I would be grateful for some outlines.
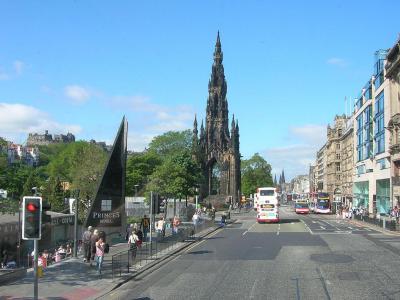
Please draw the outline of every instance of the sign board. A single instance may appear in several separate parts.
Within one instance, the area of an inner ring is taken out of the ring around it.
[[[69,225],[73,225],[74,223],[74,215],[70,215],[72,216],[64,216],[56,217],[52,217],[51,224],[54,225],[64,225],[68,224]]]

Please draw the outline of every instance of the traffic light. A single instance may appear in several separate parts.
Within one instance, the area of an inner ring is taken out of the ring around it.
[[[152,213],[155,214],[159,214],[160,212],[160,207],[162,203],[162,202],[161,198],[159,194],[153,193],[153,197],[152,202],[153,200],[153,207],[152,205],[153,210]]]
[[[27,240],[33,240],[41,238],[41,227],[42,219],[41,221],[42,205],[42,197],[37,197],[27,196],[23,197],[22,208],[22,239]]]
[[[42,207],[41,220],[42,224],[51,223],[51,216],[45,213],[51,209],[51,204],[46,200],[42,200]]]

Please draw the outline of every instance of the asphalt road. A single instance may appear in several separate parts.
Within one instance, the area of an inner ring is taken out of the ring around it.
[[[345,220],[338,219],[334,216],[316,215],[299,216],[293,213],[289,207],[281,207],[281,222],[277,224],[256,224],[254,212],[244,213],[234,216],[238,221],[219,231],[190,247],[153,273],[137,277],[122,286],[103,299],[265,299],[400,299],[400,237],[380,233],[367,227],[358,225]]]

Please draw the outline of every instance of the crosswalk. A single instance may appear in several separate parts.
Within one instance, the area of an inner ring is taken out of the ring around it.
[[[305,225],[311,233],[316,234],[364,234],[377,233],[377,231],[366,226],[363,226],[359,224],[352,223],[348,220],[322,219],[321,216],[308,215],[301,218]]]

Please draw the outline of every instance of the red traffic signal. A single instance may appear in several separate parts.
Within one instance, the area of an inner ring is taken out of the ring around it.
[[[28,203],[26,207],[26,209],[30,212],[35,212],[37,209],[37,205],[36,207],[35,203],[29,202]]]
[[[41,237],[41,225],[42,201],[42,197],[33,197],[27,196],[23,197],[22,210],[22,239],[27,240],[39,240]]]

